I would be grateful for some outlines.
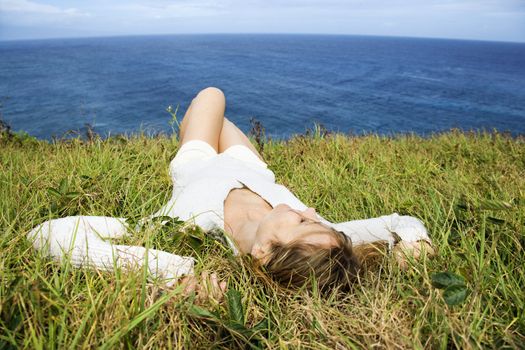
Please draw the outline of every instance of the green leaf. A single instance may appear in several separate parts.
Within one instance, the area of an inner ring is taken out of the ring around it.
[[[471,209],[471,202],[467,200],[463,195],[458,201],[455,207],[459,210],[467,211]]]
[[[465,200],[466,199],[462,199],[456,204],[455,208],[464,211],[477,210],[475,211],[482,210],[508,210],[513,208],[513,205],[511,203],[501,200],[480,199],[480,200],[474,202]]]
[[[433,273],[431,276],[432,285],[439,289],[444,289],[448,287],[455,286],[465,286],[465,281],[463,277],[448,271],[446,272]]]
[[[507,210],[512,208],[512,206],[510,203],[500,200],[492,200],[484,199],[479,201],[479,209],[482,210]]]
[[[229,320],[224,322],[223,321],[223,325],[232,330],[241,334],[242,335],[249,337],[253,334],[253,331],[245,326],[233,320]]]
[[[67,192],[65,195],[65,197],[70,199],[74,199],[82,195],[81,194],[80,192]]]
[[[226,296],[227,300],[230,319],[236,322],[241,325],[245,325],[243,307],[241,299],[241,295],[239,291],[231,289],[226,292]]]
[[[65,194],[67,191],[68,183],[66,178],[64,178],[60,181],[59,188],[59,192],[63,194]]]
[[[443,296],[446,303],[451,306],[460,304],[460,303],[464,302],[468,294],[468,289],[466,286],[462,285],[454,285],[447,287],[444,291]]]
[[[49,187],[47,190],[49,194],[57,197],[61,197],[62,195],[57,189]]]
[[[203,242],[201,238],[194,235],[189,235],[188,238],[188,242],[191,247],[195,252],[200,253],[202,249],[201,249],[203,245]]]
[[[264,318],[251,328],[253,331],[257,332],[261,331],[268,330],[270,325],[268,317],[267,317],[265,318]]]
[[[506,223],[506,221],[502,219],[493,217],[488,216],[490,217],[487,217],[487,220],[492,223],[494,224],[501,225]]]
[[[180,224],[184,224],[184,221],[180,220],[180,218],[178,217],[162,216],[158,216],[150,219],[151,223],[156,224],[162,224],[164,227],[169,228],[176,227],[180,225]]]
[[[243,325],[238,323],[238,322],[230,320],[223,323],[224,326],[231,332],[241,336],[245,338],[245,342],[246,341],[253,337],[254,333],[255,332],[251,329],[247,328]]]
[[[207,310],[203,308],[196,305],[191,305],[189,310],[193,315],[204,318],[216,319],[217,318],[214,314]]]

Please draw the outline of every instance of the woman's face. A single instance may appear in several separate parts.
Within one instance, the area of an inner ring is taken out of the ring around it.
[[[327,247],[337,244],[331,232],[334,231],[328,226],[320,222],[314,208],[309,208],[303,211],[296,210],[285,204],[279,204],[268,213],[261,221],[257,230],[255,239],[251,254],[255,258],[264,260],[270,251],[272,243],[277,243],[286,244],[295,241],[316,245],[323,247]]]

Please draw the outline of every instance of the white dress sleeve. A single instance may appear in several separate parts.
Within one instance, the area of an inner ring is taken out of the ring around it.
[[[417,218],[410,216],[401,216],[394,212],[393,214],[367,219],[344,222],[333,224],[325,220],[321,220],[328,224],[337,230],[343,232],[351,238],[352,242],[356,245],[378,241],[386,241],[391,247],[399,241],[412,242],[416,242],[422,240],[432,244],[431,239],[429,238],[427,230],[422,222]]]
[[[59,262],[70,261],[72,265],[77,267],[86,266],[107,271],[113,271],[118,268],[127,269],[134,269],[141,268],[147,264],[149,278],[159,278],[165,280],[168,286],[173,285],[177,277],[193,273],[194,258],[180,256],[154,249],[148,249],[138,246],[116,245],[103,240],[109,238],[118,238],[128,234],[129,230],[125,219],[99,216],[71,216],[47,221],[35,227],[27,234],[34,248],[41,251],[48,256]]]

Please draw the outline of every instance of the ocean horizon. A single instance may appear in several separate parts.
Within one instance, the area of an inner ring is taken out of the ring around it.
[[[215,86],[224,90],[227,100],[226,116],[246,132],[251,128],[250,120],[254,118],[262,123],[269,137],[287,138],[320,124],[330,131],[355,134],[376,133],[383,135],[414,133],[424,136],[454,128],[465,130],[496,130],[517,135],[525,135],[525,43],[440,39],[312,34],[183,34],[179,35],[133,36],[0,41],[0,110],[2,119],[18,131],[23,131],[42,139],[60,137],[70,130],[82,130],[88,123],[101,135],[137,132],[141,130],[150,133],[171,132],[171,117],[165,108],[173,106],[180,120],[194,95],[204,87]]]

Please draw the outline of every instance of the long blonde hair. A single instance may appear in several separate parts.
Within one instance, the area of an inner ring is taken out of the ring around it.
[[[332,230],[327,233],[334,236],[337,245],[325,248],[312,244],[296,241],[285,244],[273,243],[270,252],[268,260],[263,266],[272,279],[287,288],[295,288],[305,286],[310,287],[314,280],[321,291],[326,292],[336,288],[343,292],[348,292],[360,274],[365,270],[377,264],[382,254],[383,243],[367,244],[354,247],[351,241],[343,232]]]

